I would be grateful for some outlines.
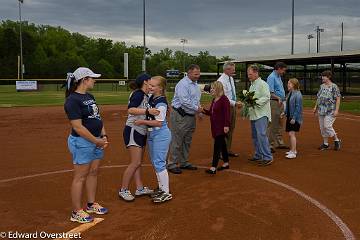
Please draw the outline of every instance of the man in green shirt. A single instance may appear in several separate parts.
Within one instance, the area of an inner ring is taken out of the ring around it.
[[[249,89],[250,92],[255,92],[254,97],[258,99],[256,102],[258,104],[253,108],[249,108],[249,116],[251,123],[252,135],[253,143],[255,148],[255,152],[254,156],[250,161],[256,162],[261,166],[265,166],[270,165],[273,161],[273,157],[271,153],[269,141],[267,134],[267,130],[269,122],[271,122],[270,92],[268,84],[259,77],[259,67],[255,65],[250,65],[247,70],[248,77],[251,82],[251,85]]]

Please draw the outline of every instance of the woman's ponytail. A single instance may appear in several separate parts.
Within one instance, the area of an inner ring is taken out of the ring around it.
[[[77,81],[73,73],[67,73],[67,77],[66,82],[63,86],[65,85],[66,88],[65,97],[68,97],[71,93],[75,92],[77,88],[81,81],[82,80]]]

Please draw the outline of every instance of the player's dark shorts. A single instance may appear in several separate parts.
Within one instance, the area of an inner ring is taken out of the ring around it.
[[[123,133],[124,143],[125,141],[125,146],[128,147],[133,146],[143,148],[147,145],[146,144],[147,135],[144,135],[140,133],[133,128],[129,126],[125,126]]]

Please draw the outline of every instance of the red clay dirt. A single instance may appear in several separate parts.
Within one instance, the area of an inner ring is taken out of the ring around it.
[[[280,186],[252,177],[230,172],[221,172],[214,176],[206,176],[203,169],[178,175],[170,175],[173,200],[162,205],[154,205],[148,197],[139,198],[130,204],[119,200],[117,193],[124,167],[102,168],[100,173],[97,200],[110,210],[104,221],[82,234],[82,239],[279,239],[305,240],[314,239],[344,239],[342,233],[334,222],[318,208],[298,195]],[[67,172],[5,182],[1,180],[61,170],[72,169],[71,157],[67,150],[66,141],[70,127],[61,107],[42,107],[40,108],[18,108],[0,109],[0,200],[1,208],[0,232],[16,231],[23,232],[45,231],[55,233],[67,232],[79,225],[69,221],[71,206],[69,191],[73,173]],[[359,188],[360,150],[359,131],[360,117],[352,115],[345,115],[338,118],[335,126],[343,142],[343,150],[336,152],[332,150],[320,152],[316,149],[321,142],[317,119],[306,110],[304,124],[299,135],[298,158],[293,160],[284,159],[284,150],[278,150],[275,154],[274,165],[267,167],[259,167],[248,163],[247,159],[251,156],[252,150],[250,122],[238,118],[233,150],[241,155],[237,158],[231,159],[231,169],[238,170],[271,178],[296,188],[317,200],[331,210],[345,222],[356,238],[360,238],[360,193]],[[110,138],[111,146],[106,152],[102,166],[127,165],[129,160],[122,140],[122,131],[126,117],[125,106],[103,106],[101,110],[107,132]],[[209,166],[212,153],[212,140],[208,118],[199,121],[194,135],[190,159],[192,163],[202,166]],[[151,166],[145,166],[143,170],[144,182],[152,187],[156,187],[155,175]],[[150,164],[147,156],[144,164]]]

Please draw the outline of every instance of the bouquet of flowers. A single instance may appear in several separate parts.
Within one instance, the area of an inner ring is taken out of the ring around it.
[[[254,91],[243,90],[239,95],[239,99],[242,103],[243,105],[241,111],[241,116],[247,118],[249,118],[249,109],[259,105],[255,102],[259,99],[254,97],[255,93]]]

